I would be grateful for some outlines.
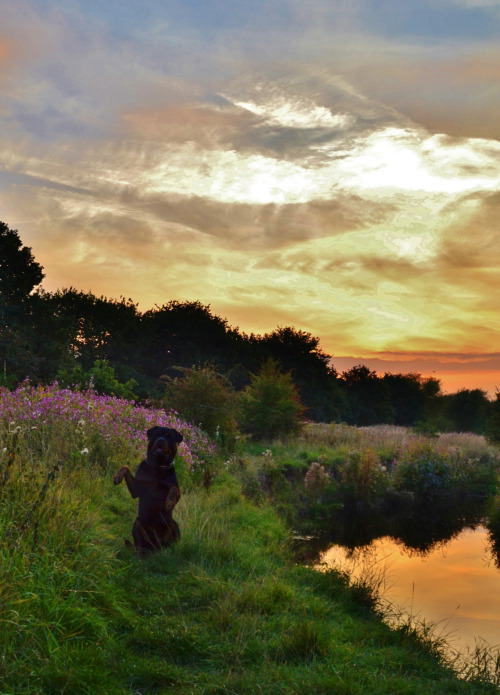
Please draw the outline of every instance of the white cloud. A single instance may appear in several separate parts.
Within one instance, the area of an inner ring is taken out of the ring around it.
[[[306,100],[291,101],[282,96],[273,102],[261,104],[254,102],[234,101],[235,105],[245,109],[261,117],[270,123],[278,126],[302,129],[316,128],[343,129],[347,128],[353,121],[353,117],[345,113],[333,113],[328,109]]]

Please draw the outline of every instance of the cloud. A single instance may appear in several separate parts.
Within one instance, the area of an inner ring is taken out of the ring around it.
[[[342,2],[279,0],[253,5],[234,2],[228,14],[216,3],[172,2],[167,15],[159,4],[76,2],[65,5],[22,1],[8,5],[0,46],[0,86],[3,94],[0,145],[0,203],[4,220],[19,231],[45,269],[48,289],[76,284],[107,296],[131,295],[144,309],[173,298],[201,300],[244,330],[260,332],[292,324],[319,336],[324,349],[345,355],[376,354],[389,350],[493,352],[498,342],[499,261],[496,242],[500,184],[498,49],[487,34],[478,42],[478,28],[494,7],[431,7],[432,3],[404,3]],[[416,11],[437,22],[431,35],[411,26]],[[444,22],[472,18],[452,37]]]

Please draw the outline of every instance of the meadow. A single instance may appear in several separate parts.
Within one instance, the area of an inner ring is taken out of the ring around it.
[[[353,583],[339,571],[319,572],[305,562],[297,562],[292,530],[319,528],[330,522],[332,512],[355,506],[360,512],[418,503],[418,495],[462,498],[464,494],[495,499],[499,454],[481,438],[467,437],[430,440],[402,428],[351,428],[339,425],[307,425],[298,438],[258,444],[241,438],[234,453],[221,452],[203,432],[170,413],[106,396],[24,384],[14,391],[0,390],[0,693],[136,694],[168,693],[247,693],[438,694],[497,692],[496,675],[479,663],[455,671],[442,644],[420,627],[408,624],[390,630],[380,615],[375,587],[364,581]],[[112,474],[124,463],[135,469],[145,452],[145,431],[154,424],[173,426],[185,435],[175,463],[183,494],[175,514],[183,532],[180,543],[142,561],[124,546],[135,516],[135,504],[123,486],[113,487]]]

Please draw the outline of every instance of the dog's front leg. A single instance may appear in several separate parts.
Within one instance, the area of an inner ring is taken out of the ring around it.
[[[181,494],[179,488],[174,485],[170,490],[166,498],[164,509],[168,512],[173,510],[180,498]]]
[[[127,486],[132,497],[138,497],[138,492],[136,489],[135,479],[130,470],[128,466],[124,466],[114,475],[113,480],[114,485],[117,485],[121,483],[124,478]]]

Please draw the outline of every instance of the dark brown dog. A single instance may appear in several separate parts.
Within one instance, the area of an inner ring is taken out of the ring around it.
[[[147,431],[148,443],[146,459],[141,462],[134,477],[127,466],[123,466],[114,476],[113,482],[116,486],[124,479],[133,498],[139,498],[137,518],[132,529],[132,533],[137,554],[142,555],[148,552],[157,551],[180,538],[180,530],[178,524],[172,517],[172,512],[180,497],[180,490],[173,463],[177,450],[177,445],[183,440],[183,436],[173,428],[155,426]]]

